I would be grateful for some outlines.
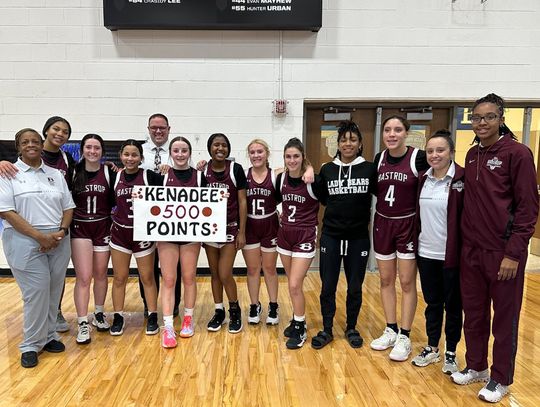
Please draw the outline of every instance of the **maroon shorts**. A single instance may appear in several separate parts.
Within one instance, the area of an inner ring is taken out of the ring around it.
[[[133,241],[133,228],[124,227],[114,222],[113,221],[111,229],[111,236],[110,247],[119,251],[129,254],[133,254],[137,258],[146,256],[152,253],[155,249],[155,243],[148,241]]]
[[[73,220],[70,229],[71,239],[80,239],[91,240],[93,245],[94,251],[109,251],[110,236],[111,230],[111,218],[106,218],[93,221],[85,221]]]
[[[302,227],[290,227],[282,225],[278,230],[277,241],[277,251],[281,254],[293,257],[312,258],[315,256],[316,252],[317,226],[304,228]]]
[[[226,230],[226,241],[224,242],[206,242],[203,244],[213,247],[218,248],[222,248],[226,244],[235,243],[239,230],[238,223],[234,222],[227,225]]]
[[[397,219],[384,217],[377,213],[375,213],[373,228],[373,243],[375,258],[381,260],[391,260],[397,257],[403,259],[415,259],[415,254],[417,243],[417,239],[415,235],[415,216]]]
[[[248,250],[258,248],[260,247],[262,251],[268,252],[272,252],[276,251],[278,228],[279,230],[279,221],[277,213],[273,215],[265,218],[247,218],[246,229],[246,244],[244,249]]]

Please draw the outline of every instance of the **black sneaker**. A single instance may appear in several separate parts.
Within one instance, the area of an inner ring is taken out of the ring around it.
[[[266,324],[269,325],[277,325],[279,322],[279,307],[278,303],[269,303],[268,314],[266,320]]]
[[[305,342],[307,338],[307,327],[305,321],[298,321],[294,320],[292,324],[291,336],[289,338],[286,343],[286,347],[289,349],[298,349],[302,347]]]
[[[215,313],[214,315],[208,323],[207,325],[207,329],[214,332],[219,331],[225,320],[225,310],[223,309],[215,309]]]
[[[158,315],[157,312],[151,312],[148,317],[147,320],[146,331],[146,335],[154,335],[158,333],[159,331],[158,319]]]
[[[123,334],[124,325],[125,325],[124,317],[118,313],[114,313],[113,319],[113,323],[109,331],[111,336],[118,336]]]
[[[262,312],[262,307],[260,302],[256,303],[258,304],[251,304],[248,319],[248,323],[252,325],[254,325],[259,324],[260,320],[260,316]]]
[[[294,321],[292,318],[289,322],[289,325],[285,328],[283,333],[285,337],[290,338],[292,334],[294,327]]]
[[[25,368],[30,368],[35,367],[38,363],[38,356],[37,352],[33,351],[29,351],[27,352],[23,352],[21,355],[21,366]]]
[[[235,307],[237,308],[230,308],[229,311],[229,321],[228,332],[231,333],[237,333],[241,331],[242,329],[241,311],[240,307]]]
[[[44,350],[51,353],[57,353],[64,352],[65,350],[65,346],[62,342],[53,339],[46,344],[43,349]]]

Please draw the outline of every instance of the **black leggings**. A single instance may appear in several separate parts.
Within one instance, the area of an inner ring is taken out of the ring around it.
[[[322,287],[320,296],[321,310],[324,328],[332,328],[336,309],[336,293],[339,277],[342,258],[347,282],[347,288],[346,305],[347,319],[346,321],[348,329],[355,328],[362,303],[362,285],[364,280],[370,247],[370,242],[368,238],[351,240],[343,240],[329,236],[323,233],[320,242],[320,275],[322,283]]]
[[[446,310],[445,334],[446,336],[446,350],[454,352],[461,337],[462,324],[463,322],[460,289],[460,277],[458,268],[444,268],[444,261],[426,258],[417,255],[417,263],[419,268],[422,291],[424,299],[427,305],[425,310],[426,326],[426,333],[428,337],[428,345],[432,347],[438,347],[442,331],[444,312]]]

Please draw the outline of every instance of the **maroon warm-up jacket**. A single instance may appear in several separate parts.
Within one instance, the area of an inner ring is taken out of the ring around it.
[[[533,234],[538,212],[539,203],[533,155],[529,148],[506,135],[489,147],[474,146],[467,152],[465,164],[465,198],[461,224],[463,245],[494,251],[504,251],[506,258],[518,261],[527,249],[529,240]]]
[[[444,268],[458,268],[460,264],[461,237],[460,220],[463,207],[464,193],[464,177],[465,173],[464,168],[455,163],[455,173],[452,179],[448,196],[447,211],[447,238],[445,252]],[[416,226],[418,237],[421,231],[421,225],[419,201],[421,190],[427,178],[425,171],[419,174],[419,183],[417,193]]]

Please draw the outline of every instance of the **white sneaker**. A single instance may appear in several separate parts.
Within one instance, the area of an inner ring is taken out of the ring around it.
[[[445,360],[442,369],[443,373],[450,375],[456,372],[458,372],[459,369],[457,359],[456,361],[456,356],[455,352],[446,351],[445,354]]]
[[[79,344],[86,344],[90,343],[91,339],[90,334],[90,327],[88,323],[86,322],[81,322],[78,326],[78,332],[77,336],[76,341]]]
[[[92,325],[96,327],[98,332],[104,332],[109,330],[110,329],[110,325],[107,320],[105,316],[102,312],[96,312],[98,313],[94,313],[94,317],[92,320]]]
[[[389,358],[394,361],[403,361],[407,360],[410,354],[412,349],[411,347],[411,343],[410,339],[406,336],[402,334],[398,334],[393,348],[389,355]]]
[[[451,375],[451,380],[455,383],[461,385],[466,385],[477,382],[487,382],[489,379],[489,374],[488,369],[479,372],[475,370],[466,367],[464,370],[456,372]]]
[[[479,391],[478,396],[481,400],[493,403],[499,402],[508,392],[508,386],[502,385],[498,383],[491,378],[488,383]]]
[[[436,363],[440,361],[440,356],[439,351],[434,351],[430,346],[426,346],[419,355],[413,358],[412,364],[418,367],[424,367],[430,365],[428,364]]]
[[[386,327],[383,333],[380,337],[373,340],[370,345],[371,349],[382,351],[394,346],[396,342],[397,334],[390,327]]]

